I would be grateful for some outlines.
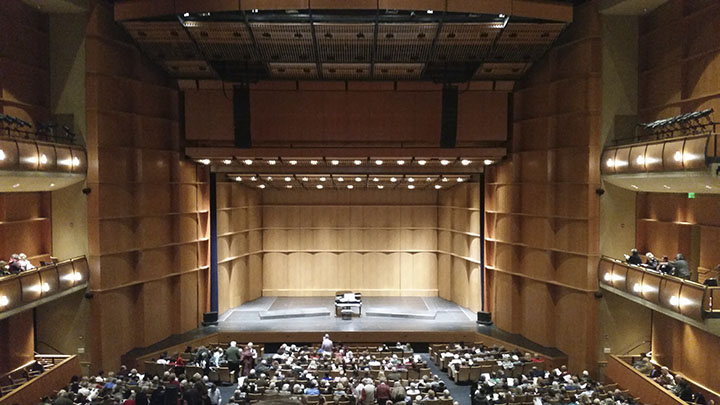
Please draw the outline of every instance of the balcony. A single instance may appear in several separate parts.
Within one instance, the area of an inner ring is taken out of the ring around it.
[[[601,159],[601,172],[604,180],[614,185],[634,191],[657,192],[679,192],[715,193],[720,192],[720,180],[717,163],[720,162],[720,144],[718,137],[717,124],[708,119],[712,110],[704,111],[706,121],[699,123],[672,124],[681,121],[684,115],[649,124],[640,124],[640,129],[651,127],[654,132],[650,135],[641,135],[631,139],[629,144],[610,146],[604,149]]]
[[[17,274],[0,278],[0,320],[18,313],[75,292],[83,290],[88,286],[89,273],[87,258],[83,256],[47,265]]]
[[[607,257],[602,257],[598,266],[598,271],[600,287],[657,311],[715,334],[720,334],[720,287],[710,287],[691,281],[664,274],[641,267],[628,264],[619,260]]]
[[[0,173],[0,192],[17,192],[50,191],[62,188],[81,181],[85,179],[87,170],[87,155],[84,148],[76,143],[75,135],[66,127],[62,134],[58,133],[54,127],[46,125],[34,131],[31,124],[13,117],[0,114]]]

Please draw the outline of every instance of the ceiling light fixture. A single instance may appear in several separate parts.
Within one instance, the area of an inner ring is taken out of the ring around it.
[[[382,185],[378,185],[377,187],[378,189],[382,189],[385,187]]]
[[[441,189],[442,187],[441,185],[437,184],[433,187],[436,189]]]
[[[297,164],[297,160],[290,160],[288,163],[291,165],[295,165]]]
[[[238,177],[235,177],[235,181],[240,182],[242,181],[242,178],[240,176],[236,176]]]
[[[253,160],[249,159],[245,159],[247,160],[244,160],[244,164],[247,165],[251,165],[253,164]]]
[[[223,159],[223,163],[226,165],[230,165],[232,162],[232,160],[228,159],[224,160]]]
[[[448,182],[448,178],[447,177],[443,177],[442,180],[442,182]]]
[[[54,183],[50,183],[50,185],[49,185],[51,188],[55,186],[55,184]]]
[[[356,177],[355,180],[356,182],[360,182],[362,181],[361,177]]]
[[[391,176],[390,181],[394,183],[397,182],[397,178],[396,177],[392,177]]]
[[[0,307],[4,307],[8,305],[9,305],[9,300],[7,296],[4,295],[0,297]]]
[[[377,182],[380,180],[376,177],[374,177],[373,180],[373,182]]]
[[[257,179],[255,176],[253,176],[249,179],[254,182],[258,180]]]
[[[375,164],[378,165],[378,166],[383,164],[383,161],[379,159],[375,161]]]
[[[440,161],[441,165],[446,166],[450,163],[450,161],[446,159],[444,159]]]
[[[40,164],[46,164],[48,161],[48,159],[46,155],[45,154],[41,154],[40,159]]]
[[[412,182],[411,183],[415,181],[416,180],[412,177],[410,177],[409,179],[408,177],[408,182]]]
[[[434,12],[434,11],[429,9],[429,10],[426,11],[427,14],[433,14]]]
[[[11,187],[16,188],[17,188],[21,185],[18,183],[15,184]]]
[[[468,166],[471,162],[471,161],[467,159],[463,159],[461,162],[462,165],[464,166]]]
[[[198,160],[198,163],[200,163],[204,165],[208,165],[212,162],[208,159],[202,159]]]
[[[401,166],[405,164],[405,160],[397,160],[397,164]]]
[[[493,161],[489,159],[485,159],[483,163],[487,166],[487,165],[491,165],[493,162]]]
[[[6,155],[4,151],[5,150],[0,149],[0,161],[4,161],[6,157]]]
[[[323,185],[319,184],[315,186],[317,187],[315,188],[319,189],[323,189]]]
[[[291,181],[291,177],[286,177],[283,179],[287,182],[290,182]]]
[[[355,187],[351,184],[350,184],[348,185],[347,186],[348,189],[352,189]]]
[[[266,186],[264,184],[260,184],[258,187],[261,189],[264,189]]]
[[[339,182],[343,182],[344,180],[344,178],[342,177],[338,177],[337,180]]]
[[[318,161],[316,160],[311,160],[310,163],[312,165],[317,165],[318,163]]]
[[[277,161],[276,163],[276,160],[269,160],[268,163],[270,165],[276,165]]]
[[[336,166],[337,165],[339,164],[339,160],[333,160],[332,159],[331,164]]]
[[[408,189],[413,189],[416,187],[414,185],[410,184],[409,186],[408,184]]]
[[[353,164],[354,163],[356,165],[361,165],[362,163],[362,161],[360,160],[354,160]]]
[[[423,166],[427,163],[426,160],[421,160],[423,159],[419,160],[418,159],[418,164],[422,166]]]
[[[325,182],[327,180],[326,177],[320,177],[320,179],[318,179],[322,182]]]
[[[290,189],[294,187],[291,185],[288,185],[284,186],[288,189]]]
[[[72,162],[73,166],[76,166],[80,165],[80,161],[78,157],[73,157]]]
[[[308,177],[304,177],[303,176],[302,181],[307,182],[309,180]]]
[[[457,182],[463,182],[464,180],[463,178],[459,177],[457,178]]]

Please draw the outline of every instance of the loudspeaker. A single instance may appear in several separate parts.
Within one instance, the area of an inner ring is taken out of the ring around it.
[[[481,325],[492,325],[491,314],[490,312],[479,311],[478,313],[477,311],[477,323]]]
[[[217,325],[218,323],[218,314],[215,310],[211,312],[207,312],[203,314],[203,320],[202,325],[204,326]]]
[[[442,108],[441,131],[441,135],[440,146],[443,148],[455,148],[456,144],[457,128],[458,95],[458,88],[455,86],[444,86],[442,94]]]
[[[245,148],[251,148],[252,144],[250,126],[250,93],[248,88],[244,86],[235,86],[233,89],[233,107],[234,129],[234,143],[236,147]]]

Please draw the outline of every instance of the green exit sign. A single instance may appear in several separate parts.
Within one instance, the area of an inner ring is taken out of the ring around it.
[[[695,197],[695,193],[693,192],[689,192],[688,194],[688,198],[690,199],[694,199]]]

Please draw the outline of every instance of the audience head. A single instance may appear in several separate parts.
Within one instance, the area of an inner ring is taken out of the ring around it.
[[[231,341],[230,344],[231,347],[235,347],[237,346],[237,342],[235,341]]]
[[[685,260],[685,258],[684,254],[680,253],[677,253],[676,258],[676,260]]]

